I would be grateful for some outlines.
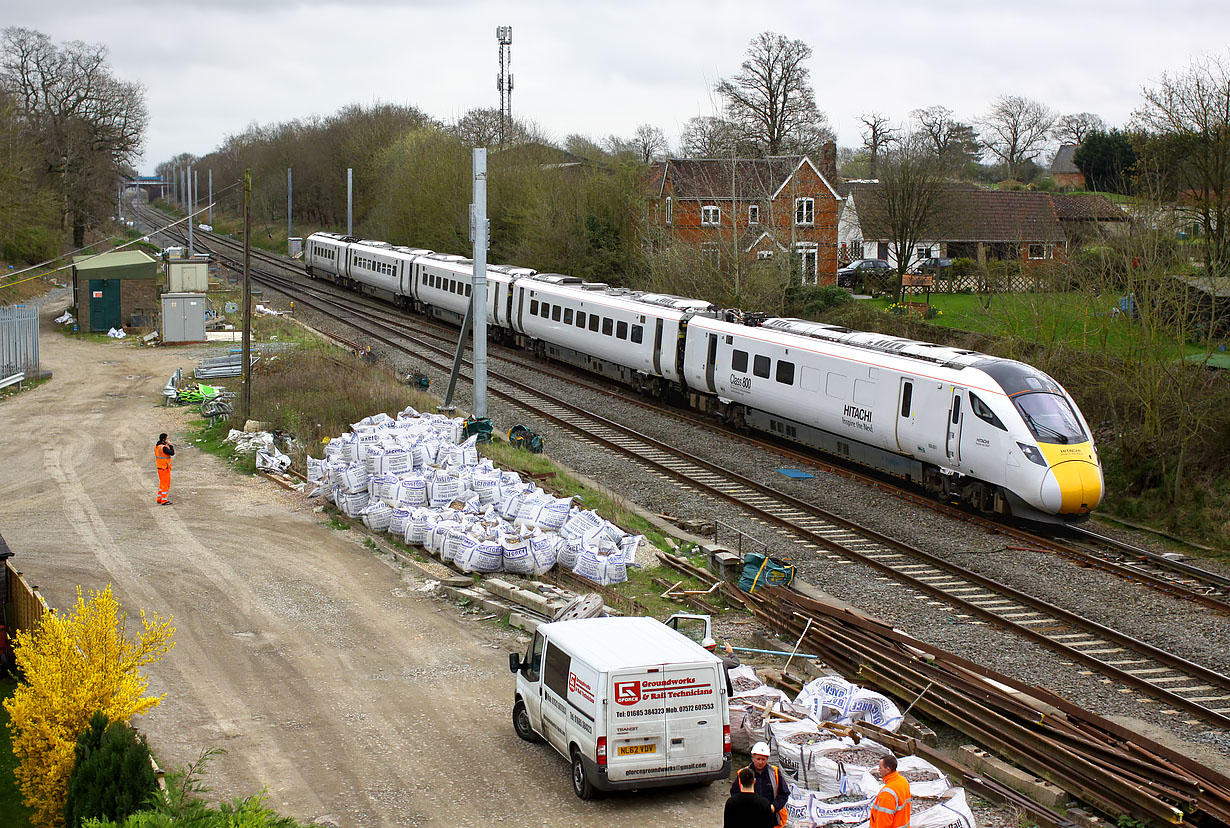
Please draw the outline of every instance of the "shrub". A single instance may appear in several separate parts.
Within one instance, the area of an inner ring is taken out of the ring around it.
[[[64,813],[65,826],[78,828],[84,820],[90,818],[121,820],[143,808],[157,787],[157,780],[150,761],[150,752],[145,739],[124,722],[109,722],[101,712],[95,712],[86,730],[78,738],[75,753],[75,763],[70,779]]]
[[[786,310],[788,314],[803,317],[813,317],[829,309],[852,302],[852,296],[846,289],[834,286],[796,285],[788,289],[786,295]]]
[[[59,239],[56,233],[49,228],[36,226],[26,226],[18,229],[3,242],[3,259],[12,262],[23,262],[29,264],[36,264],[55,257],[59,251]]]

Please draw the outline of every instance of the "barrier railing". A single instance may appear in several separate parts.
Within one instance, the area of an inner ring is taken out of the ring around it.
[[[0,307],[0,377],[6,377],[23,372],[27,378],[35,378],[39,372],[39,320],[37,307],[19,305],[7,307]]]

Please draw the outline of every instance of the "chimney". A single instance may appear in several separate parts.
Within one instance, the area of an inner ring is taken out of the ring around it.
[[[817,167],[819,171],[830,184],[836,186],[837,182],[836,157],[836,143],[833,141],[827,141],[820,149]]]

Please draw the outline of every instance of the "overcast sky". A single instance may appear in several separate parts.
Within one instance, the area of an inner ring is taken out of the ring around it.
[[[993,0],[882,0],[878,2],[683,0],[621,0],[614,2],[543,0],[352,0],[348,2],[273,0],[0,0],[0,26],[22,26],[42,31],[58,42],[78,39],[107,45],[115,74],[145,85],[151,120],[141,172],[182,151],[203,155],[246,126],[332,113],[348,103],[405,102],[447,122],[473,107],[498,106],[496,26],[512,25],[513,115],[531,120],[557,139],[576,132],[592,136],[629,135],[641,122],[660,126],[674,143],[689,117],[714,113],[713,84],[737,72],[751,38],[765,29],[803,40],[815,51],[809,66],[816,97],[844,145],[860,144],[858,114],[875,109],[903,122],[914,108],[943,104],[967,121],[976,119],[999,94],[1019,94],[1041,100],[1062,113],[1092,110],[1115,126],[1127,122],[1144,86],[1204,55],[1225,55],[1230,34],[1230,4],[1199,0],[1034,0],[1028,3]]]

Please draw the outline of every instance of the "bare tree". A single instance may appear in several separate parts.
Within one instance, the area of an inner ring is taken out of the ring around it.
[[[747,58],[736,76],[719,82],[714,89],[725,102],[727,117],[767,155],[778,155],[791,148],[792,142],[809,139],[808,130],[827,129],[826,118],[817,107],[806,64],[813,52],[802,40],[791,40],[780,34],[764,31],[750,42]]]
[[[1168,139],[1182,149],[1178,178],[1199,219],[1206,271],[1209,276],[1222,276],[1230,262],[1230,237],[1227,233],[1227,223],[1230,219],[1230,200],[1226,196],[1230,183],[1230,65],[1225,58],[1194,61],[1186,72],[1176,75],[1163,75],[1158,87],[1143,90],[1145,102],[1133,115],[1139,124],[1160,138]]]
[[[541,141],[541,137],[534,126],[515,118],[501,125],[501,114],[498,108],[472,108],[449,127],[449,131],[469,147],[494,147],[500,145],[501,128],[504,129],[504,144],[511,145]]]
[[[941,236],[945,223],[951,220],[950,197],[951,190],[942,161],[934,155],[923,137],[906,138],[885,155],[880,166],[879,184],[865,191],[862,198],[857,197],[855,206],[864,238],[885,238],[897,263],[896,292],[900,299],[902,278],[913,266],[917,246],[921,243],[934,241]]]
[[[878,112],[860,114],[859,121],[865,126],[861,133],[864,141],[863,145],[869,155],[869,175],[873,178],[877,176],[877,161],[883,152],[899,140],[898,130],[892,127],[888,117]]]
[[[976,160],[981,151],[981,145],[972,127],[955,119],[952,111],[940,105],[917,109],[912,112],[911,116],[916,125],[916,132],[924,141],[924,145],[951,170],[959,168],[968,162]]]
[[[634,134],[634,141],[642,163],[649,163],[666,155],[669,151],[669,144],[663,131],[658,127],[648,124],[640,124]]]
[[[728,120],[714,116],[696,116],[686,122],[681,134],[680,149],[682,155],[691,158],[707,158],[728,157],[735,152],[739,142],[737,126]]]
[[[3,60],[0,64],[0,83],[17,103],[41,149],[42,173],[54,182],[61,196],[63,216],[72,218],[74,244],[82,247],[86,228],[98,223],[107,213],[122,168],[132,166],[139,156],[148,119],[143,90],[138,84],[121,81],[111,74],[105,46],[74,41],[57,48],[46,35],[29,29],[11,27],[3,30]]]
[[[1107,125],[1101,117],[1093,113],[1085,112],[1066,114],[1058,119],[1052,131],[1052,137],[1061,144],[1070,144],[1081,145],[1091,132],[1107,132]]]
[[[1017,176],[1026,162],[1031,161],[1045,146],[1056,119],[1055,113],[1042,103],[1021,96],[1001,95],[993,104],[981,123],[984,143],[989,150],[1007,166],[1010,175]]]

